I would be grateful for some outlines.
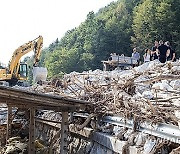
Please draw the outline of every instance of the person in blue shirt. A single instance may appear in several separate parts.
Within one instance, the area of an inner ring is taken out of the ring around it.
[[[137,60],[137,67],[139,64],[140,60],[140,56],[139,51],[138,53],[136,48],[133,48],[132,56],[131,57]]]

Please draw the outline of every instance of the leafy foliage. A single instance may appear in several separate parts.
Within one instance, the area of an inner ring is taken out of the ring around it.
[[[81,72],[85,70],[96,69],[101,69],[102,65],[101,60],[106,60],[110,55],[110,53],[114,52],[120,55],[125,54],[126,56],[130,56],[133,47],[139,47],[139,49],[143,51],[146,48],[152,48],[154,40],[161,40],[173,42],[172,43],[173,48],[180,54],[180,1],[178,0],[119,0],[119,1],[110,3],[109,5],[105,7],[100,9],[97,13],[89,12],[85,21],[83,22],[77,27],[66,32],[64,36],[60,40],[56,39],[53,43],[50,44],[48,48],[44,49],[41,56],[40,65],[45,66],[48,68],[49,77],[59,76],[65,73],[69,73],[75,71]]]
[[[134,10],[133,21],[133,25],[132,25],[134,33],[134,37],[132,37],[132,39],[133,43],[134,43],[142,48],[149,47],[151,46],[153,41],[156,40],[161,40],[168,41],[172,42],[172,47],[176,48],[176,52],[179,53],[180,52],[179,45],[179,36],[180,32],[179,25],[180,19],[179,21],[180,15],[178,9],[180,9],[180,1],[178,0],[162,0],[164,1],[158,0],[144,0],[142,3],[137,6]]]
[[[76,28],[73,29],[66,32],[65,36],[60,40],[56,49],[52,51],[52,44],[51,47],[49,56],[45,60],[45,64],[48,69],[49,75],[51,77],[57,74],[62,73],[68,73],[73,71],[77,71],[81,72],[85,70],[93,69],[102,68],[101,60],[107,59],[110,55],[110,53],[115,52],[119,54],[123,54],[130,55],[131,51],[131,36],[133,32],[131,27],[132,23],[132,10],[139,0],[134,0],[131,4],[130,1],[121,1],[113,2],[109,5],[104,8],[100,9],[98,13],[91,12],[87,15],[87,19]]]

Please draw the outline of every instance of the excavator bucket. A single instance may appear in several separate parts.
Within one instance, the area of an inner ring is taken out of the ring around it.
[[[32,69],[33,75],[33,82],[36,83],[39,81],[46,81],[47,75],[48,73],[47,68],[43,67],[33,67],[33,71]]]

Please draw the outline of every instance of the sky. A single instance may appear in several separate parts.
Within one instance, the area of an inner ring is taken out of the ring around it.
[[[98,12],[99,9],[107,5],[111,2],[117,0],[2,0],[0,3],[0,62],[3,63],[8,64],[9,60],[10,60],[13,53],[18,47],[38,37],[39,35],[43,36],[44,43],[43,47],[47,47],[51,43],[57,39],[55,38],[59,38],[63,37],[66,31],[79,26],[81,22],[85,21],[87,14],[91,11]]]

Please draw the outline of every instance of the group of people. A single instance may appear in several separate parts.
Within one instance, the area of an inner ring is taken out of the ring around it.
[[[158,60],[162,63],[165,63],[166,61],[170,61],[174,62],[176,59],[175,51],[174,51],[170,45],[170,43],[171,42],[167,41],[164,43],[161,39],[158,43],[158,41],[155,41],[154,45],[151,50],[149,49],[145,49],[145,54],[143,55],[144,61],[144,62],[148,62],[156,59],[160,59]],[[133,49],[132,57],[136,59],[137,59],[137,60],[139,64],[140,58],[140,54],[138,53],[136,48]]]

